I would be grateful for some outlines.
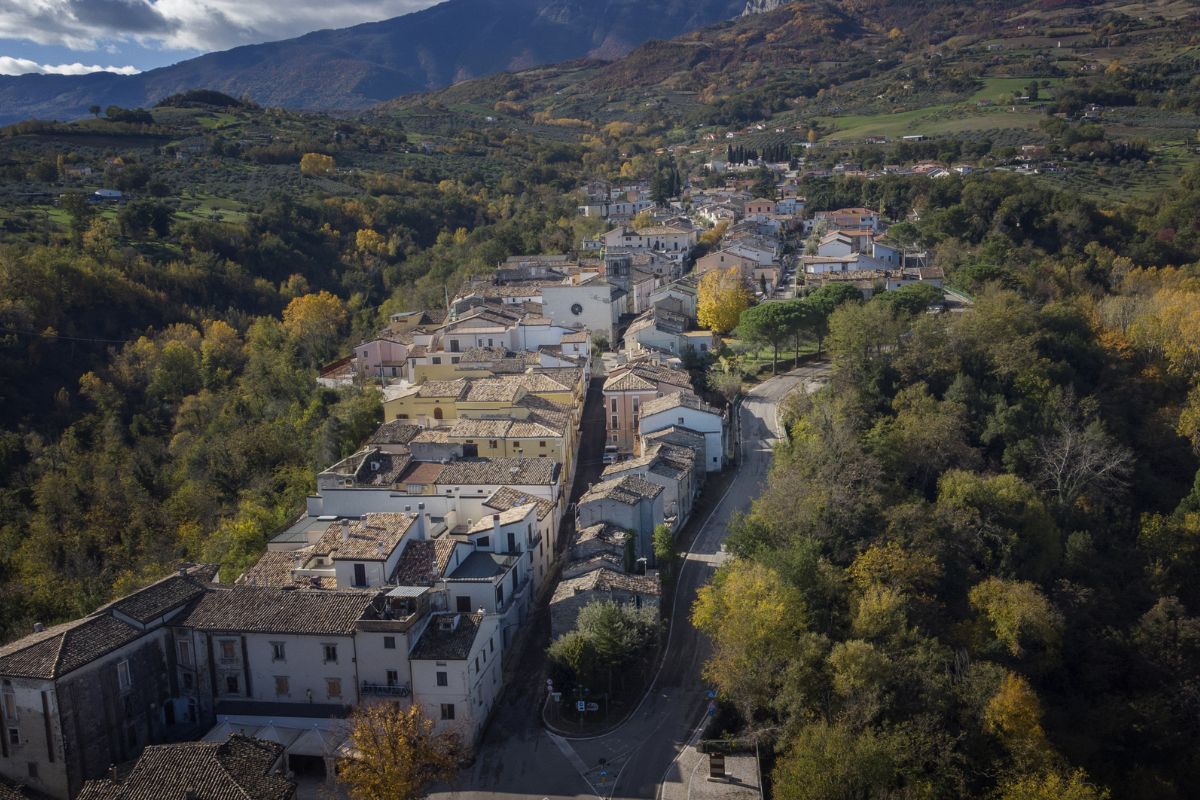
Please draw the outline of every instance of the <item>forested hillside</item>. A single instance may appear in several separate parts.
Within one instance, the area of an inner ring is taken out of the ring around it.
[[[224,563],[229,577],[258,556],[268,536],[299,514],[316,470],[355,449],[380,420],[380,406],[371,389],[331,391],[316,386],[314,372],[396,308],[441,307],[446,285],[515,253],[563,250],[590,228],[573,220],[571,202],[561,193],[576,183],[569,148],[510,135],[488,142],[462,142],[437,156],[407,153],[404,131],[183,101],[179,106],[153,110],[153,125],[100,120],[78,126],[28,126],[8,129],[0,260],[0,505],[0,638],[89,611],[114,593],[169,570],[181,559]],[[85,202],[89,178],[72,177],[72,169],[86,164],[108,172],[101,180],[124,188],[131,200],[117,207]],[[299,157],[310,148],[339,166],[319,165],[302,175]],[[28,204],[31,189],[64,194],[56,207]],[[177,144],[202,135],[203,150],[186,151]],[[269,145],[252,145],[262,129],[272,131]]]
[[[1023,181],[949,180],[923,196],[893,199],[901,211],[916,201],[924,211],[904,234],[933,242],[959,284],[976,293],[974,307],[962,314],[911,313],[891,293],[838,307],[829,324],[834,380],[815,396],[793,396],[785,413],[791,437],[778,447],[767,491],[737,525],[728,543],[737,557],[702,594],[692,618],[716,643],[706,672],[746,723],[741,735],[772,742],[779,751],[773,774],[775,797],[1183,798],[1192,796],[1198,776],[1195,686],[1200,676],[1200,473],[1200,276],[1196,264],[1200,174],[1193,173],[1151,210],[1100,214],[1080,198],[1038,191]],[[877,197],[878,183],[837,199]]]

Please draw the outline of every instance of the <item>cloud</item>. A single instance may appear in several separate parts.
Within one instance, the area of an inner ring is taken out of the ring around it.
[[[434,5],[437,0],[0,0],[0,38],[16,39],[89,51],[99,50],[114,42],[130,42],[171,50],[215,50],[245,44],[293,37],[313,30],[346,26],[393,17]]]
[[[37,74],[60,75],[79,75],[97,72],[108,72],[125,75],[138,74],[140,70],[132,66],[116,66],[86,65],[79,63],[53,65],[41,64],[28,59],[0,56],[0,75],[13,76],[33,73]]]

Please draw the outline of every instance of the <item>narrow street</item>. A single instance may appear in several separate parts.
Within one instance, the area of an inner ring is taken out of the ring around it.
[[[431,796],[445,800],[473,800],[486,797],[581,798],[654,798],[663,780],[679,779],[676,760],[702,720],[706,699],[701,667],[708,654],[708,642],[686,620],[698,589],[707,582],[723,557],[719,548],[733,513],[746,510],[761,490],[769,468],[773,443],[780,435],[776,412],[782,397],[801,384],[815,388],[825,380],[826,366],[816,364],[767,380],[749,393],[740,407],[741,441],[738,464],[732,482],[697,532],[680,577],[671,615],[673,620],[662,665],[644,699],[627,722],[608,734],[593,739],[567,740],[551,735],[542,728],[539,713],[543,695],[539,668],[546,621],[539,619],[535,642],[524,654],[473,765],[462,773],[452,787]]]

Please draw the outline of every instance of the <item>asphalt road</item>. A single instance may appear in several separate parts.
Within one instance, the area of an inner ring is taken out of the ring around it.
[[[707,702],[701,668],[709,652],[709,642],[686,621],[697,592],[724,558],[719,549],[732,514],[746,510],[762,490],[770,464],[772,445],[780,434],[776,414],[779,401],[800,384],[816,385],[824,380],[825,366],[809,366],[761,383],[745,399],[740,408],[741,439],[739,461],[729,488],[696,533],[680,577],[672,613],[672,623],[663,663],[641,705],[621,727],[601,737],[584,740],[567,740],[551,735],[541,726],[539,714],[542,695],[539,647],[530,647],[489,728],[475,763],[449,788],[431,795],[446,800],[475,800],[479,798],[654,798],[661,782],[677,777],[676,759],[701,723]],[[546,624],[539,616],[533,624]]]

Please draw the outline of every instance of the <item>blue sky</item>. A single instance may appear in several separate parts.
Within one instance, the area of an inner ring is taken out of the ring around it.
[[[75,74],[102,69],[131,73],[166,65],[207,52],[245,44],[288,38],[313,30],[342,27],[393,17],[432,5],[438,0],[0,0],[0,76],[33,72]]]

